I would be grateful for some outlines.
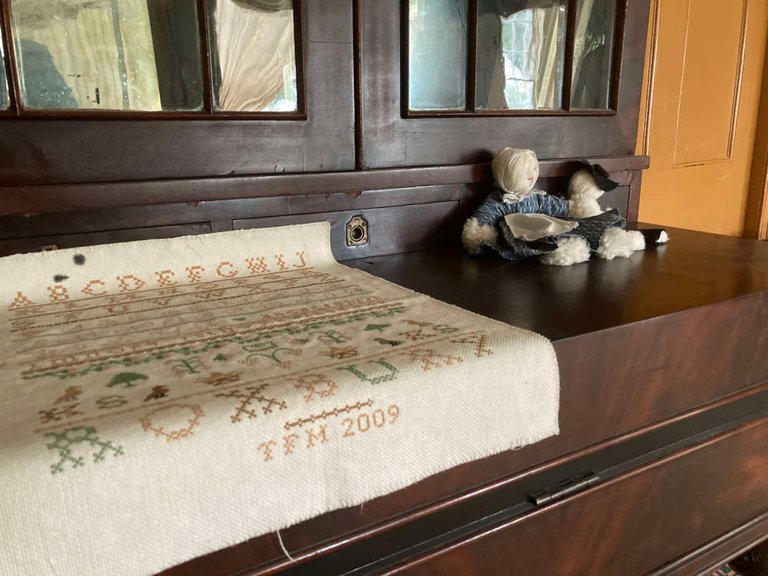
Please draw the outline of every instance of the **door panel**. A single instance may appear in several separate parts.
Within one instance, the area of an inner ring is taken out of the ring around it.
[[[651,156],[651,167],[644,177],[639,220],[692,229],[739,236],[743,230],[753,146],[755,136],[768,22],[768,3],[757,0],[734,0],[726,4],[716,0],[654,1],[652,8],[644,92],[645,113],[642,117],[638,150]]]

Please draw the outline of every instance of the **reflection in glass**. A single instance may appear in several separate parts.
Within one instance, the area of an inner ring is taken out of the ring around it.
[[[476,106],[480,109],[561,109],[566,32],[567,28],[567,0],[478,0]]]
[[[409,106],[410,110],[464,110],[466,105],[467,33],[467,0],[410,0],[408,18],[409,22],[409,76],[408,80]]]
[[[613,61],[616,9],[616,0],[579,0],[577,4],[576,19],[576,30],[574,44],[573,81],[571,107],[582,109],[608,109],[610,104],[611,73]]]
[[[9,97],[8,86],[6,78],[5,60],[2,30],[0,27],[0,110],[4,110],[8,108],[10,104]]]
[[[27,108],[52,109],[141,110],[145,111],[201,109],[203,102],[197,17],[195,0],[32,0],[11,0],[11,12],[23,104]]]
[[[296,56],[294,33],[294,14],[292,0],[216,0],[210,2],[210,35],[215,45],[213,60],[215,100],[217,109],[228,111],[298,111]]]

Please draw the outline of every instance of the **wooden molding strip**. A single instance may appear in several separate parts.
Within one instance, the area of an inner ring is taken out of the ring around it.
[[[768,45],[766,45],[766,63],[763,68],[761,91],[755,139],[753,146],[753,154],[744,224],[744,236],[764,240],[768,239]]]
[[[491,178],[490,163],[339,172],[307,173],[215,178],[132,181],[104,183],[36,185],[28,186],[0,186],[0,216],[75,211],[103,208],[181,203],[261,197],[294,196],[339,193],[357,193],[365,190],[398,189],[423,186],[488,182]],[[621,156],[617,157],[589,158],[590,162],[599,163],[609,172],[632,172],[649,168],[649,158],[645,156]],[[540,161],[540,177],[565,177],[573,173],[577,167],[578,158]]]
[[[724,561],[745,552],[764,539],[768,531],[768,511],[742,525],[727,532],[713,541],[663,566],[648,575],[651,576],[669,576],[687,574],[705,574],[715,569]]]

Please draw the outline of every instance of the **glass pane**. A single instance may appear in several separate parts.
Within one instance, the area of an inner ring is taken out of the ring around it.
[[[246,111],[289,112],[298,110],[296,56],[293,4],[291,0],[218,0],[210,2],[210,12],[211,37],[215,45],[213,60],[216,109],[226,111]]]
[[[563,76],[567,22],[567,0],[478,0],[476,103],[478,109],[502,110],[507,109],[561,109]]]
[[[11,12],[23,103],[27,108],[48,109],[135,110],[146,111],[175,110],[200,110],[203,105],[202,78],[196,4],[194,0],[11,0]]]
[[[409,76],[408,80],[409,96],[409,109],[414,110],[464,110],[466,105],[467,31],[467,0],[409,0]]]
[[[2,28],[0,26],[0,110],[4,110],[8,108],[10,104],[9,99],[8,86],[6,78],[5,60]]]
[[[607,109],[610,105],[610,96],[616,16],[616,0],[578,0],[577,7],[574,46],[572,108],[583,109]]]

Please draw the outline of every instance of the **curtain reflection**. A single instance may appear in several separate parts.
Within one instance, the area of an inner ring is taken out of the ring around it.
[[[213,14],[218,70],[218,78],[216,84],[218,109],[230,111],[296,111],[297,106],[295,47],[292,2],[288,0],[218,0],[213,7]]]
[[[33,108],[87,108],[156,110],[161,109],[146,0],[122,0],[118,3],[108,0],[12,0],[12,12],[16,46],[21,67],[22,96],[26,105]]]
[[[576,16],[576,32],[574,44],[572,107],[587,109],[607,109],[610,104],[611,70],[612,66],[616,15],[616,0],[578,0]]]
[[[478,7],[476,104],[478,108],[491,109],[553,109],[561,107],[561,101],[567,20],[566,0],[479,0]]]

